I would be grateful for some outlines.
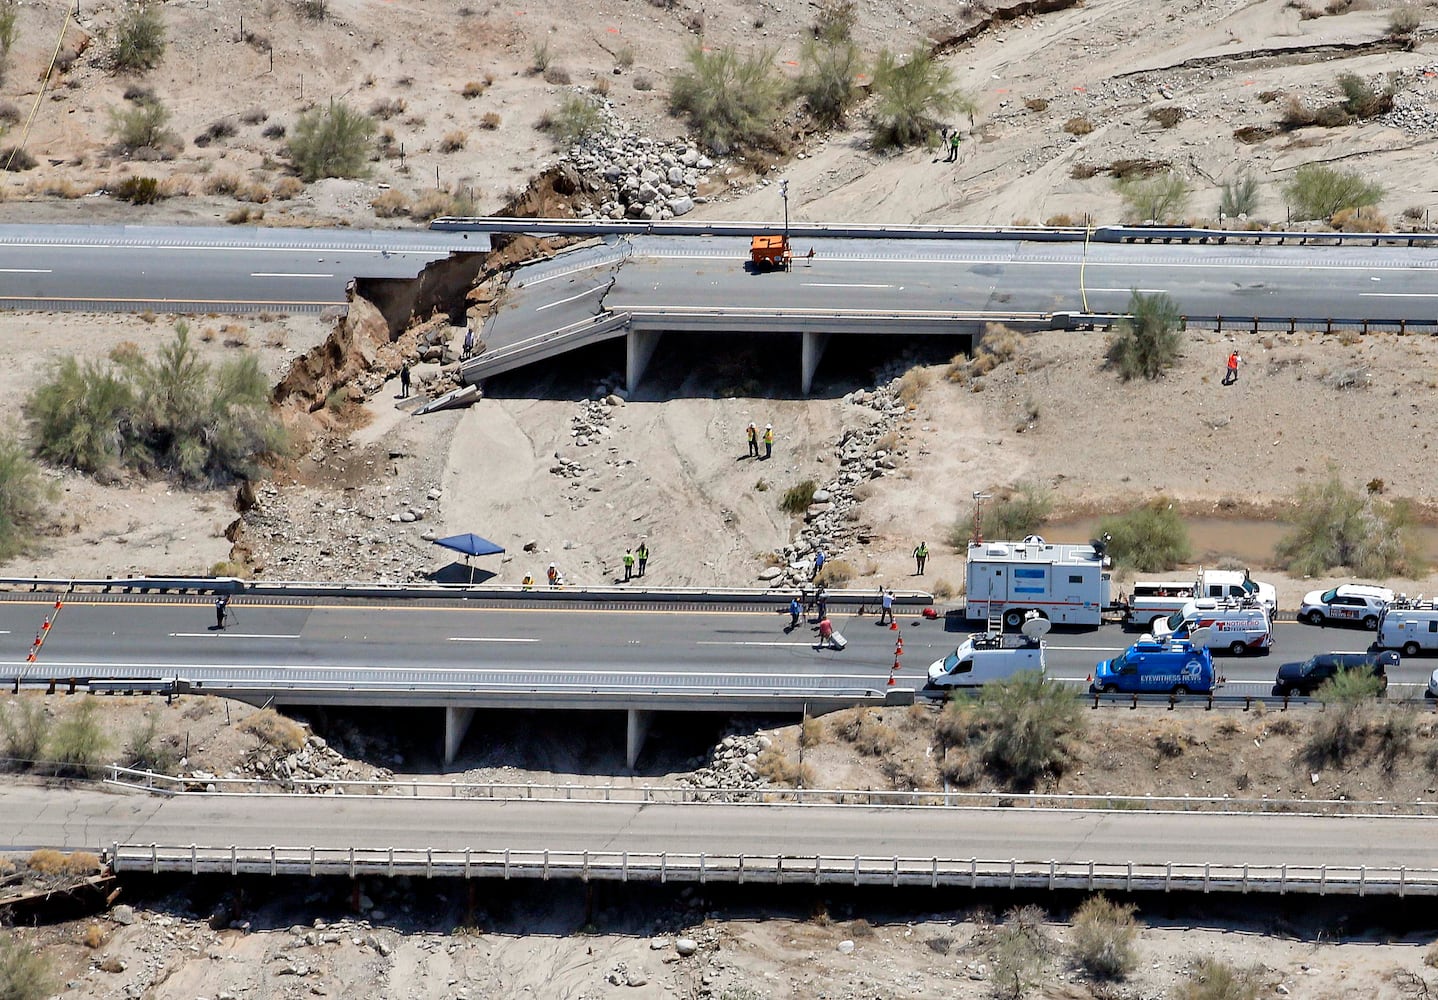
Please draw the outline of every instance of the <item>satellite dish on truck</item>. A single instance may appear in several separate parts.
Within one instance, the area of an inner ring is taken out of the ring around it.
[[[1022,634],[1031,639],[1037,640],[1048,634],[1051,628],[1051,622],[1035,612],[1030,612],[1030,616],[1026,618],[1021,627]]]
[[[1190,643],[1195,649],[1206,647],[1208,642],[1211,631],[1211,627],[1201,627],[1192,631],[1189,636]]]

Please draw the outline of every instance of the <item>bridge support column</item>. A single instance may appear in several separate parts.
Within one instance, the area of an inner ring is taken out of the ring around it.
[[[443,761],[447,765],[453,763],[472,720],[474,709],[467,707],[445,707]]]
[[[801,393],[806,396],[811,392],[814,374],[830,337],[829,333],[804,332],[802,336],[801,359]]]
[[[626,740],[626,766],[633,771],[635,766],[648,732],[652,714],[651,710],[627,709]]]
[[[626,336],[626,388],[631,395],[635,390],[653,356],[661,335],[661,330],[640,330],[630,329]]]

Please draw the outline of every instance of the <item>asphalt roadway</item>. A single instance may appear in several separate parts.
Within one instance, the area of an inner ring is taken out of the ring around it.
[[[899,321],[935,313],[1125,313],[1132,291],[1169,293],[1185,315],[1207,315],[1422,321],[1432,324],[1438,314],[1438,295],[1432,288],[1438,248],[1176,244],[1049,243],[991,240],[916,240],[824,239],[795,242],[796,260],[792,271],[755,272],[748,267],[748,241],[730,237],[634,237],[577,249],[517,270],[501,307],[488,322],[483,335],[491,351],[610,312],[638,309],[726,310],[740,327],[744,310],[879,313]]]
[[[386,796],[297,796],[185,795],[170,797],[9,784],[0,786],[0,849],[21,851],[41,847],[99,850],[113,843],[180,845],[462,850],[611,851],[804,856],[1018,859],[1022,861],[1247,864],[1360,865],[1438,869],[1438,842],[1423,835],[1432,819],[1393,817],[1333,817],[1302,815],[1003,809],[504,801],[398,798]]]
[[[289,229],[254,227],[164,227],[57,225],[0,225],[0,308],[25,310],[164,311],[316,311],[346,302],[346,287],[353,278],[413,278],[428,264],[456,252],[489,250],[488,234],[449,234],[418,230]]]
[[[928,665],[952,651],[968,631],[982,631],[982,624],[898,614],[898,630],[878,625],[873,609],[860,616],[853,607],[833,606],[829,615],[850,643],[844,651],[815,648],[816,634],[807,622],[790,633],[782,599],[746,606],[558,605],[542,601],[402,602],[241,598],[232,602],[229,627],[217,630],[213,604],[205,598],[152,595],[71,595],[55,618],[35,665],[24,662],[44,619],[53,612],[53,595],[10,593],[0,598],[0,662],[29,678],[104,677],[123,667],[123,676],[260,679],[374,686],[390,682],[397,689],[428,685],[448,691],[512,683],[528,690],[610,687],[620,690],[702,691],[723,684],[754,692],[809,683],[885,688],[900,638],[904,648],[896,686],[921,689]],[[1275,626],[1275,648],[1269,656],[1217,657],[1228,682],[1271,682],[1280,663],[1327,651],[1362,651],[1371,643],[1371,633],[1354,628],[1320,628],[1289,622]],[[1048,636],[1048,673],[1056,679],[1083,680],[1097,662],[1124,649],[1137,635],[1109,624],[1094,630],[1056,630]],[[1424,684],[1437,662],[1407,658],[1389,673],[1391,683]]]

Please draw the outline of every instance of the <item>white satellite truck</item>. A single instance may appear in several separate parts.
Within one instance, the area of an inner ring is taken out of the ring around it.
[[[926,687],[928,691],[944,691],[961,688],[978,688],[989,682],[1005,680],[1024,670],[1046,671],[1043,638],[1052,626],[1049,621],[1033,613],[1023,623],[1019,634],[983,633],[968,636],[954,652],[930,665]]]
[[[1105,542],[1099,538],[1087,544],[1053,544],[1035,534],[1016,542],[1004,541],[970,542],[966,562],[966,619],[988,622],[988,633],[997,634],[1005,627],[1016,631],[1032,611],[1056,624],[1102,625],[1104,612],[1116,610],[1111,598],[1111,562],[1105,554]]]

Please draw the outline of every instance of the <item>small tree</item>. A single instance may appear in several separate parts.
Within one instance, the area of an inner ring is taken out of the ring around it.
[[[20,699],[7,707],[0,707],[0,731],[4,737],[4,755],[11,759],[11,765],[22,768],[31,766],[42,757],[49,738],[50,722],[44,701],[38,698]]]
[[[1053,504],[1052,491],[1035,481],[1018,483],[1009,493],[987,507],[982,511],[982,524],[985,537],[997,539],[1018,539],[1038,531],[1044,524],[1051,513]]]
[[[1189,193],[1188,183],[1175,172],[1168,170],[1150,177],[1133,177],[1121,178],[1115,182],[1116,189],[1126,205],[1128,221],[1138,223],[1156,222],[1161,223],[1170,222],[1181,217],[1186,210]]]
[[[302,115],[293,128],[288,144],[289,156],[301,177],[308,182],[328,177],[351,178],[364,175],[377,125],[371,117],[353,109],[343,101],[337,101],[322,109],[314,109]]]
[[[1060,773],[1070,759],[1069,741],[1083,732],[1086,720],[1082,707],[1069,691],[1058,685],[1047,684],[1039,671],[1023,671],[1007,680],[985,686],[974,709],[974,723],[986,734],[981,756],[988,767],[1020,788],[1031,788],[1042,776]],[[964,712],[964,703],[956,700],[950,708],[956,715]]]
[[[0,997],[4,1000],[44,1000],[52,994],[54,983],[49,964],[42,951],[25,943],[13,931],[0,936]]]
[[[1328,219],[1343,208],[1358,208],[1375,205],[1384,197],[1385,192],[1381,185],[1366,180],[1356,171],[1345,171],[1319,164],[1310,163],[1299,167],[1292,178],[1284,187],[1284,193],[1295,220]]]
[[[1292,575],[1315,576],[1338,566],[1349,566],[1364,576],[1375,578],[1422,573],[1423,563],[1412,506],[1404,501],[1386,501],[1375,492],[1362,496],[1344,484],[1335,465],[1330,464],[1325,476],[1300,486],[1293,498],[1292,530],[1276,547],[1275,556]]]
[[[852,37],[852,31],[857,19],[855,0],[824,0],[820,5],[812,31],[814,38],[823,43],[830,44],[849,42]]]
[[[34,527],[40,522],[45,503],[53,496],[54,490],[43,478],[40,471],[20,443],[8,437],[2,437],[0,441],[0,560],[7,560],[28,549],[32,540]]]
[[[1408,41],[1410,47],[1421,24],[1422,16],[1420,9],[1412,4],[1407,4],[1392,9],[1389,17],[1388,28],[1391,36]]]
[[[102,759],[108,748],[108,742],[96,717],[96,702],[90,698],[85,698],[54,726],[48,748],[49,755],[58,774],[88,775]]]
[[[1004,922],[995,932],[990,956],[992,965],[992,981],[996,994],[1005,1000],[1018,1000],[1031,994],[1040,981],[1048,965],[1052,944],[1043,930],[1044,912],[1035,905],[1012,909],[1006,914]]]
[[[18,15],[19,7],[18,0],[0,0],[0,83],[4,80],[9,68],[9,59],[12,47],[18,36]]]
[[[859,92],[854,80],[862,71],[862,62],[857,46],[847,38],[833,41],[807,40],[803,45],[801,60],[804,70],[797,84],[797,90],[816,119],[827,127],[841,126],[849,109],[858,98]]]
[[[1131,294],[1127,317],[1121,321],[1107,345],[1106,357],[1109,364],[1117,370],[1122,381],[1140,377],[1155,380],[1177,361],[1181,342],[1178,329],[1180,317],[1177,305],[1166,293],[1143,294],[1135,290]]]
[[[110,111],[110,131],[117,144],[128,152],[147,147],[157,149],[179,143],[178,137],[167,128],[171,116],[168,110],[158,99],[148,99]]]
[[[1253,215],[1258,206],[1259,184],[1252,174],[1245,172],[1237,178],[1222,184],[1219,208],[1220,215],[1227,218]]]
[[[702,142],[711,149],[722,154],[739,147],[767,145],[783,92],[783,87],[773,68],[773,53],[762,51],[743,56],[729,46],[706,52],[702,42],[696,41],[689,49],[687,56],[688,67],[673,78],[669,99],[671,111],[686,117]]]
[[[875,126],[874,144],[879,148],[906,147],[929,141],[943,118],[958,112],[974,113],[976,106],[972,99],[956,88],[951,69],[936,60],[927,48],[919,46],[906,56],[898,56],[887,50],[880,53],[874,72],[873,88],[879,98],[874,116]]]
[[[1068,943],[1070,959],[1088,974],[1099,979],[1118,980],[1126,978],[1137,965],[1137,955],[1134,946],[1138,928],[1134,916],[1135,908],[1131,905],[1115,904],[1101,894],[1088,898],[1073,915],[1071,936]]]
[[[133,401],[133,393],[128,383],[100,363],[89,361],[82,364],[72,355],[57,361],[49,377],[34,389],[26,405],[26,412],[33,423],[37,455],[55,464],[93,473],[119,463],[122,447],[121,423]]]
[[[121,71],[138,72],[154,68],[158,64],[166,49],[165,27],[157,7],[146,0],[137,0],[122,13],[116,27],[111,55],[114,67]]]
[[[1168,570],[1189,560],[1191,551],[1186,527],[1173,504],[1166,496],[1159,496],[1126,514],[1102,519],[1099,532],[1109,535],[1108,551],[1117,564],[1143,572],[1155,572]]]
[[[603,115],[595,101],[587,96],[578,94],[569,94],[562,100],[558,109],[548,120],[548,128],[563,145],[571,145],[601,131],[604,125]]]

